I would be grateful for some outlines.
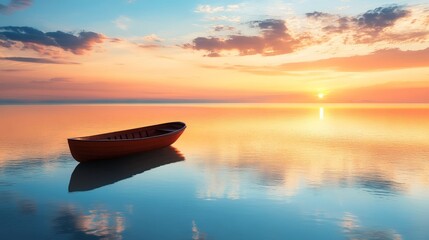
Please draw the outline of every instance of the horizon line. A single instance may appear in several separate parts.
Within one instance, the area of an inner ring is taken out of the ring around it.
[[[80,100],[76,99],[68,100],[29,100],[7,99],[0,99],[0,105],[61,105],[84,104],[424,104],[429,104],[429,102],[403,102],[365,101],[335,102],[325,101],[303,102],[269,102],[247,101],[218,100],[200,99],[84,99]]]

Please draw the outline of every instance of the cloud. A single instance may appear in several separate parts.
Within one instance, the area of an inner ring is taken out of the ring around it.
[[[235,22],[240,22],[241,18],[242,17],[236,16],[214,16],[210,17],[205,18],[210,21],[218,21]]]
[[[281,69],[285,71],[299,71],[310,70],[333,69],[337,71],[351,72],[372,71],[388,70],[421,67],[429,67],[429,47],[423,50],[413,51],[402,51],[398,49],[392,49],[380,50],[367,55],[346,57],[333,58],[307,62],[288,63],[280,66]]]
[[[195,12],[200,13],[214,13],[224,11],[224,7],[223,6],[219,6],[215,7],[208,5],[200,5],[196,8]]]
[[[155,34],[151,34],[141,37],[140,37],[135,40],[134,40],[133,44],[137,45],[140,48],[146,49],[150,49],[163,48],[162,42],[165,40]]]
[[[386,28],[394,26],[396,21],[409,15],[411,11],[406,10],[404,6],[393,5],[385,7],[380,7],[373,10],[370,10],[363,14],[351,20],[357,23],[357,27],[354,27],[355,32],[354,37],[355,42],[360,43],[371,43],[375,41],[380,41],[386,38],[384,33]],[[394,37],[390,37],[387,39],[395,39]]]
[[[196,9],[195,10],[196,13],[202,13],[211,14],[219,12],[225,12],[238,11],[240,7],[240,5],[236,4],[234,5],[220,6],[202,5],[198,5]]]
[[[8,48],[13,47],[20,43],[23,49],[32,49],[40,53],[44,53],[44,47],[53,47],[60,48],[78,55],[82,55],[86,51],[90,51],[95,44],[104,42],[103,41],[107,38],[101,34],[83,31],[76,34],[61,32],[63,31],[49,32],[43,32],[34,28],[28,27],[23,27],[7,26],[5,27],[0,27],[0,46]]]
[[[112,43],[118,43],[123,42],[123,39],[117,38],[109,38],[109,41]]]
[[[428,41],[429,31],[428,25],[429,9],[424,5],[388,5],[375,8],[356,15],[338,15],[317,11],[306,13],[304,19],[296,17],[291,19],[288,24],[282,18],[251,21],[249,23],[250,30],[254,29],[258,30],[258,34],[241,34],[242,26],[235,28],[234,23],[230,23],[230,29],[240,29],[240,33],[235,33],[225,37],[223,31],[227,29],[221,26],[217,27],[207,36],[199,36],[193,39],[191,43],[183,45],[187,49],[206,51],[205,56],[224,56],[227,51],[238,51],[240,56],[259,54],[263,56],[271,56],[291,53],[309,47],[325,45],[328,50],[347,46],[363,44],[369,45],[374,49],[380,49],[383,43],[390,46],[394,44],[421,44]],[[216,10],[212,7],[200,8],[211,14],[205,19],[216,21],[220,20],[227,21],[232,17],[226,16],[213,15],[214,12],[221,12],[222,8]]]
[[[380,7],[370,10],[354,19],[359,25],[365,28],[370,28],[376,30],[380,30],[386,27],[392,26],[395,22],[395,21],[408,15],[409,11],[403,8],[405,6],[393,5],[384,7]]]
[[[15,11],[19,10],[24,9],[32,5],[32,0],[10,0],[9,4],[5,5],[6,4],[0,4],[0,13],[3,14],[9,14]]]
[[[396,21],[409,15],[411,11],[405,8],[407,6],[399,5],[388,5],[390,6],[379,7],[368,11],[362,14],[355,16],[345,16],[335,15],[327,13],[315,11],[316,12],[306,13],[306,18],[311,18],[317,20],[322,20],[326,19],[333,20],[339,22],[338,25],[342,26],[347,25],[348,29],[357,28],[361,30],[374,30],[380,31],[387,27],[393,26]],[[326,26],[329,28],[334,28],[335,24],[330,26]]]
[[[357,72],[380,71],[396,70],[410,68],[429,67],[429,48],[416,51],[402,51],[398,49],[392,49],[380,50],[367,55],[361,55],[346,57],[324,59],[315,61],[288,63],[276,66],[258,66],[238,65],[214,66],[202,65],[202,67],[216,69],[233,70],[252,74],[268,76],[280,76],[282,75],[295,76],[299,75],[301,71],[318,71],[333,70],[341,72]]]
[[[229,51],[234,50],[238,51],[241,56],[260,54],[266,56],[284,54],[292,52],[299,46],[299,40],[292,38],[289,34],[284,21],[277,19],[265,19],[267,20],[255,21],[249,23],[252,28],[256,28],[260,31],[260,35],[254,36],[231,35],[226,38],[214,37],[198,37],[193,40],[192,44],[185,44],[184,47],[196,50],[204,50],[208,52],[207,56],[220,56],[222,51]]]
[[[0,60],[14,61],[19,62],[37,63],[44,64],[78,64],[80,63],[72,62],[62,61],[50,59],[43,58],[39,58],[21,57],[2,57]]]
[[[128,30],[129,26],[132,21],[129,17],[123,16],[119,16],[118,18],[113,21],[113,22],[117,28],[121,29],[122,30]]]
[[[146,42],[162,42],[164,39],[161,38],[155,34],[149,34],[151,35],[144,36],[142,39]]]
[[[322,24],[322,30],[328,35],[343,34],[343,38],[350,44],[370,44],[383,41],[395,42],[402,41],[414,41],[419,39],[423,39],[427,36],[428,32],[425,26],[416,25],[421,28],[420,31],[409,33],[403,29],[399,33],[394,31],[394,28],[399,20],[407,20],[412,21],[408,24],[416,26],[415,22],[411,18],[414,10],[418,10],[419,6],[415,6],[411,7],[403,5],[389,5],[387,6],[379,7],[365,12],[365,13],[354,16],[343,16],[320,12],[306,13],[307,18],[314,20]],[[405,32],[408,38],[404,40],[404,34]],[[330,37],[325,38],[330,40]]]
[[[202,13],[206,15],[204,20],[213,21],[217,21],[236,22],[240,22],[241,18],[242,17],[236,16],[231,16],[231,12],[235,12],[239,11],[242,5],[243,4],[234,4],[230,5],[221,6],[203,5],[198,5],[194,12],[198,13]],[[220,14],[222,15],[217,15]]]
[[[213,30],[216,32],[227,31],[232,31],[236,30],[236,28],[231,26],[219,25],[215,25],[217,26],[213,26]]]
[[[309,18],[312,18],[317,19],[324,18],[332,16],[332,15],[327,13],[316,11],[313,12],[304,14]]]
[[[145,49],[154,49],[163,47],[161,45],[153,44],[139,44],[138,47]]]

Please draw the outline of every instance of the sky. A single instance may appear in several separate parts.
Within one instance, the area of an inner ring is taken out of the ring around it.
[[[290,103],[315,102],[368,103],[429,103],[429,5],[426,1],[322,0],[316,1],[304,0],[284,1],[278,0],[220,1],[76,0],[0,0],[0,103],[31,102],[281,102]]]

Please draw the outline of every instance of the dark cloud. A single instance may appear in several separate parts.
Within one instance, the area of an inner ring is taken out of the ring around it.
[[[39,30],[29,27],[22,27],[6,26],[4,27],[0,27],[0,46],[8,48],[12,47],[18,43],[22,43],[25,48],[29,48],[42,53],[44,47],[56,47],[80,55],[92,49],[93,45],[103,42],[106,38],[101,34],[83,31],[75,35],[71,33],[66,33],[61,31],[51,32],[47,32],[45,33]]]
[[[310,13],[306,13],[306,15],[308,18],[312,18],[316,19],[329,17],[333,15],[327,13],[316,11]]]
[[[386,40],[392,40],[397,38],[394,36],[386,36],[386,32],[385,29],[394,25],[396,21],[407,16],[411,12],[408,10],[406,10],[404,6],[393,5],[385,7],[381,7],[371,10],[370,10],[363,14],[352,19],[352,21],[356,22],[357,26],[353,26],[354,28],[353,40],[357,43],[371,43]]]
[[[267,39],[273,39],[275,40],[283,38],[290,38],[289,34],[287,34],[287,29],[284,21],[283,20],[273,19],[268,19],[260,21],[256,21],[250,22],[255,25],[260,29],[262,30],[262,32],[263,36]]]
[[[410,15],[411,14],[411,10],[402,5],[389,5],[387,6],[379,7],[368,11],[362,14],[355,16],[345,16],[333,15],[328,13],[318,12],[307,13],[306,16],[311,19],[318,21],[325,25],[322,29],[329,34],[338,34],[347,33],[346,42],[351,43],[364,43],[368,44],[385,40],[396,41],[401,37],[398,35],[389,34],[386,30],[388,28],[394,26],[397,21]],[[428,31],[422,32],[414,34],[415,36],[419,35],[424,38]],[[416,39],[406,39],[409,41],[413,41]],[[330,40],[329,36],[326,40]]]
[[[403,8],[405,6],[394,5],[384,7],[380,7],[370,10],[363,14],[359,16],[355,19],[359,26],[366,28],[371,28],[377,30],[379,30],[393,25],[395,22],[397,20],[408,15],[409,11]]]
[[[28,7],[31,6],[32,2],[32,0],[10,0],[9,4],[5,5],[6,4],[0,4],[0,13],[3,14],[8,14],[13,12],[17,10],[23,9]]]
[[[217,32],[226,31],[234,31],[235,29],[235,28],[231,26],[217,25],[218,26],[213,26],[213,30]]]
[[[57,46],[57,45],[54,39],[47,36],[43,32],[33,28],[29,27],[17,27],[8,26],[4,27],[0,27],[0,34],[4,40],[23,42],[25,43],[27,42],[48,46]]]
[[[308,19],[316,21],[322,23],[322,30],[329,33],[341,33],[346,30],[350,29],[350,23],[353,23],[353,18],[345,16],[341,16],[323,12],[315,11],[314,12],[308,13],[305,14]],[[325,39],[329,39],[329,36],[328,38]]]
[[[344,33],[342,32],[349,30],[351,27],[352,20],[348,17],[338,17],[334,23],[335,24],[326,25],[328,26],[323,27],[323,30],[329,33]]]
[[[337,27],[341,30],[350,29],[355,28],[361,30],[375,30],[379,31],[387,27],[393,26],[398,19],[408,16],[410,14],[410,10],[406,9],[406,7],[402,5],[388,5],[390,6],[379,7],[368,11],[360,15],[347,17],[347,16],[332,15],[332,14],[321,12],[316,11],[311,13],[306,13],[306,17],[318,20],[333,19],[335,23],[330,25],[326,26],[325,30],[333,30],[337,28]]]
[[[56,60],[43,58],[39,58],[21,57],[2,57],[0,60],[4,60],[20,62],[38,63],[45,64],[80,64],[75,62],[71,62]]]
[[[46,36],[50,37],[55,40],[59,47],[64,48],[62,49],[68,50],[76,54],[82,54],[86,50],[91,50],[93,44],[102,42],[104,38],[101,34],[96,33],[92,32],[86,32],[82,31],[76,36],[72,34],[59,31],[55,32],[46,32]]]
[[[109,38],[110,42],[115,43],[123,42],[123,40],[119,38],[110,38],[110,40]]]
[[[216,57],[220,56],[220,52],[226,50],[237,50],[240,55],[251,55],[260,54],[266,56],[283,54],[292,52],[299,45],[299,40],[295,39],[289,35],[284,21],[276,19],[268,19],[260,21],[253,21],[249,23],[251,27],[259,29],[261,35],[255,36],[231,35],[226,38],[212,37],[198,37],[193,40],[192,44],[185,44],[184,47],[199,50],[204,50],[209,52],[206,56]]]

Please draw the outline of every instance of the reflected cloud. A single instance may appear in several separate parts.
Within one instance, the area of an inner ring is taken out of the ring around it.
[[[6,231],[1,234],[4,239],[30,239],[27,237],[37,238],[64,239],[54,235],[49,231],[49,235],[40,235],[42,231],[47,231],[45,229],[34,231],[34,226],[29,225],[36,221],[44,224],[46,220],[52,224],[54,234],[67,234],[67,239],[74,239],[78,240],[89,239],[122,239],[122,233],[126,230],[125,223],[125,217],[123,213],[119,211],[110,211],[100,206],[84,211],[80,208],[72,204],[48,205],[51,206],[45,209],[46,203],[38,203],[35,201],[41,199],[33,199],[14,191],[0,191],[0,205],[2,213],[2,218],[0,222],[2,226],[15,225],[10,232]],[[17,230],[22,232],[22,228],[28,233],[21,235],[16,235]],[[41,206],[38,211],[38,206]],[[47,216],[54,216],[52,218]]]
[[[206,239],[206,234],[201,232],[200,231],[195,222],[195,220],[193,220],[192,223],[192,240],[202,240]]]
[[[381,196],[396,195],[404,192],[405,190],[403,184],[396,182],[391,180],[385,179],[383,177],[376,174],[367,174],[360,176],[356,177],[356,185],[373,194]]]
[[[35,202],[33,200],[27,199],[22,199],[17,202],[20,209],[22,213],[26,214],[27,215],[31,215],[35,214],[37,210],[37,206]]]
[[[401,240],[402,236],[393,229],[373,229],[364,227],[359,225],[359,219],[354,215],[350,213],[345,213],[345,214],[340,224],[343,230],[346,235],[347,239],[355,239],[378,240]]]
[[[211,171],[210,169],[205,170],[204,178],[201,184],[197,190],[197,197],[203,199],[209,200],[226,198],[232,200],[236,200],[240,199],[240,178],[239,180],[240,175],[239,173],[233,174],[228,175],[230,176],[225,176],[218,172]]]
[[[186,160],[185,158],[178,150],[173,147],[168,147],[161,149],[152,151],[131,156],[108,160],[84,163],[79,163],[74,170],[71,176],[69,186],[68,188],[69,192],[84,191],[92,190],[98,188],[123,180],[144,172],[164,165]]]
[[[125,229],[125,222],[124,218],[120,212],[111,213],[102,209],[90,210],[88,215],[83,213],[72,206],[64,206],[59,211],[57,215],[53,220],[54,228],[58,234],[71,234],[71,239],[122,239],[122,233]]]

